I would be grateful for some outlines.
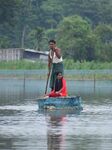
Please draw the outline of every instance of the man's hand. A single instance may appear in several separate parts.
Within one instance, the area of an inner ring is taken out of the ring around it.
[[[53,50],[58,58],[62,57],[61,56],[61,50],[58,48],[56,48]]]

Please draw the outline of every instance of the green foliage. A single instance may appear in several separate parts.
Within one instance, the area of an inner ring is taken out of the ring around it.
[[[25,70],[29,69],[27,70],[32,69],[47,69],[47,61],[46,63],[41,61],[32,62],[30,61],[25,60],[21,60],[19,61],[10,61],[8,62],[4,61],[0,62],[0,69],[10,69],[14,70],[19,69],[27,69]],[[90,62],[85,61],[82,63],[78,61],[74,62],[72,59],[65,59],[64,62],[64,69],[75,69],[73,70],[78,69],[83,69],[87,70],[88,69],[92,70],[97,69],[112,69],[112,61],[111,63],[107,62],[104,63],[92,61]]]
[[[52,39],[56,39],[56,37],[57,29],[48,29],[45,33],[47,38],[49,39],[47,40]]]
[[[0,21],[2,24],[6,22],[8,22],[10,25],[12,20],[13,22],[14,15],[16,14],[15,9],[17,9],[18,5],[20,4],[19,0],[0,0]]]
[[[94,33],[95,31],[95,33],[100,39],[102,43],[110,43],[112,40],[112,25],[102,24],[98,24],[100,25],[96,26]]]
[[[58,39],[57,39],[59,44],[62,48],[64,52],[64,56],[70,58],[74,59],[76,62],[76,60],[83,61],[87,59],[87,50],[88,52],[87,46],[88,40],[89,38],[89,48],[91,44],[92,46],[93,40],[90,38],[94,37],[92,35],[91,28],[90,24],[85,20],[83,19],[79,16],[75,15],[76,16],[65,17],[60,23],[58,29]]]
[[[47,41],[52,38],[58,39],[59,45],[63,52],[64,58],[71,58],[75,60],[73,61],[78,61],[82,62],[86,60],[87,61],[99,60],[100,61],[107,61],[112,62],[112,49],[111,51],[112,45],[112,0],[69,0],[69,4],[67,0],[0,0],[0,47],[3,48],[15,47],[30,48],[34,48],[44,50],[48,49],[47,45]],[[41,29],[45,29],[42,32]],[[41,32],[42,34],[38,33]]]
[[[4,36],[2,37],[0,37],[0,48],[6,48],[10,45],[10,41],[9,41],[8,37]]]
[[[30,40],[31,38],[34,46],[33,48],[37,50],[41,50],[42,49],[41,44],[42,41],[44,37],[44,29],[40,27],[37,27],[30,32],[28,37],[29,37]]]
[[[46,64],[40,61],[33,62],[24,60],[19,60],[21,61],[10,61],[8,62],[4,61],[0,62],[0,69],[13,69],[11,70],[20,69],[43,69],[47,68]]]
[[[111,63],[107,62],[103,63],[102,61],[102,63],[100,62],[90,61],[92,62],[83,61],[82,63],[78,61],[74,62],[74,61],[70,59],[66,59],[65,61],[64,59],[64,65],[65,69],[86,69],[87,71],[87,69],[91,70],[98,69],[112,69],[112,61]]]
[[[47,0],[43,3],[42,8],[44,15],[44,22],[47,29],[52,29],[56,28],[56,27],[61,19],[62,19],[63,15],[63,8],[62,4],[63,2],[59,0]]]
[[[99,24],[95,29],[94,31],[99,40],[99,44],[96,46],[98,46],[97,49],[98,51],[96,53],[97,58],[101,61],[112,61],[112,25],[103,24]]]

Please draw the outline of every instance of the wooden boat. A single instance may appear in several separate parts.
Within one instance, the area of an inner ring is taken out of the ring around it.
[[[40,110],[41,109],[76,109],[80,110],[84,109],[82,107],[82,100],[80,96],[71,96],[73,97],[67,96],[69,97],[57,97],[43,98],[37,99],[38,105]]]

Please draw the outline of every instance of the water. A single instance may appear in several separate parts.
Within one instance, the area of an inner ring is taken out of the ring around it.
[[[83,106],[84,110],[80,112],[66,111],[51,111],[49,112],[39,111],[36,99],[37,97],[41,96],[45,89],[45,81],[41,80],[37,81],[38,80],[28,80],[24,88],[22,80],[12,80],[14,81],[6,80],[0,80],[0,150],[14,150],[12,149],[21,150],[95,150],[93,149],[100,150],[112,150],[112,93],[111,95],[112,89],[112,81],[100,81],[96,82],[96,86],[95,90],[92,81],[67,81],[68,89],[70,95],[80,95],[83,99]]]

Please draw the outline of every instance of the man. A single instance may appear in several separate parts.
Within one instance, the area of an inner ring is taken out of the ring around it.
[[[54,88],[54,83],[56,79],[56,76],[57,72],[61,72],[63,76],[63,61],[61,53],[61,49],[57,48],[56,45],[56,41],[54,40],[50,40],[49,43],[49,47],[50,49],[48,57],[48,67],[49,71],[48,76],[50,76],[50,87],[52,91]]]
[[[68,95],[67,90],[66,81],[62,75],[62,73],[60,72],[58,72],[57,75],[55,82],[54,88],[50,93],[45,95],[45,96],[50,97],[54,97],[67,96]]]

